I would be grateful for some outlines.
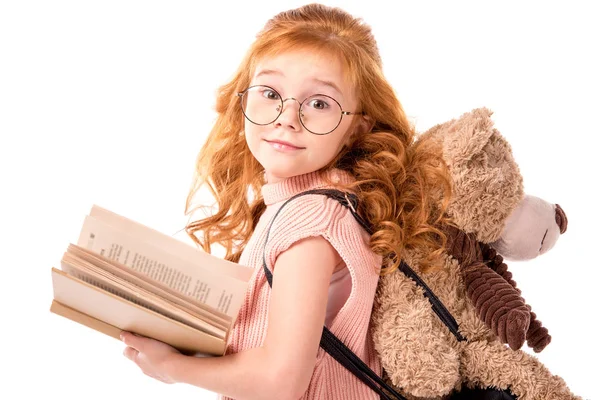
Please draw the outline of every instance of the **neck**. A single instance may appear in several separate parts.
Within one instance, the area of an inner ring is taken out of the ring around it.
[[[270,180],[261,189],[266,206],[288,199],[298,193],[312,189],[330,187],[338,183],[343,185],[353,182],[351,175],[341,170],[334,169],[326,171],[316,171],[309,173],[286,178],[280,178],[274,182]],[[326,178],[330,179],[333,185],[328,185]]]

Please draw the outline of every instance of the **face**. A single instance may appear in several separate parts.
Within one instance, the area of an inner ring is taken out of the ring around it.
[[[337,59],[312,54],[306,51],[285,53],[271,58],[264,59],[258,64],[250,85],[266,85],[276,90],[283,100],[294,97],[298,102],[291,99],[284,101],[282,114],[273,122],[267,125],[257,125],[245,118],[245,135],[248,146],[253,155],[265,169],[267,182],[274,183],[293,176],[314,172],[323,167],[335,158],[349,137],[352,119],[360,116],[345,115],[336,129],[326,135],[316,135],[307,130],[302,124],[299,118],[300,102],[315,94],[324,94],[336,100],[344,111],[356,112],[358,102],[352,89],[344,82],[342,65]],[[303,107],[314,107],[306,111],[325,108],[324,103],[317,101],[310,101]],[[260,93],[261,98],[274,99],[277,104],[277,95],[270,91]],[[308,117],[303,117],[308,127]]]

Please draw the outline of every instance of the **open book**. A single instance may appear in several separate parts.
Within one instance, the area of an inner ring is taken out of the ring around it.
[[[70,243],[61,260],[61,269],[52,268],[53,299],[50,311],[118,339],[122,329],[168,343],[185,354],[224,355],[226,341],[243,301],[252,269],[214,256],[172,237],[95,205],[84,221],[77,244]]]

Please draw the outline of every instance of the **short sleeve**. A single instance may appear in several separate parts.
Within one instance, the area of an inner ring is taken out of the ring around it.
[[[309,194],[294,199],[282,205],[280,209],[275,214],[272,221],[264,248],[268,268],[272,271],[277,257],[295,243],[309,237],[322,236],[331,242],[330,232],[333,226],[338,225],[340,220],[344,220],[347,215],[351,215],[347,209],[336,200],[323,195]]]

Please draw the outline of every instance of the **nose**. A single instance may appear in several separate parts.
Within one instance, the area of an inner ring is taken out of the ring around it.
[[[293,98],[288,98],[283,101],[283,109],[280,115],[275,122],[275,127],[281,126],[285,126],[293,130],[299,130],[301,125],[299,118],[299,113],[300,103],[297,99]],[[294,107],[293,103],[285,105],[288,100],[293,100],[298,104],[298,108]],[[280,105],[276,111],[280,111]]]
[[[566,231],[568,223],[568,221],[565,213],[563,209],[557,204],[555,204],[555,218],[556,222],[559,227],[560,231],[560,234],[562,234]]]

